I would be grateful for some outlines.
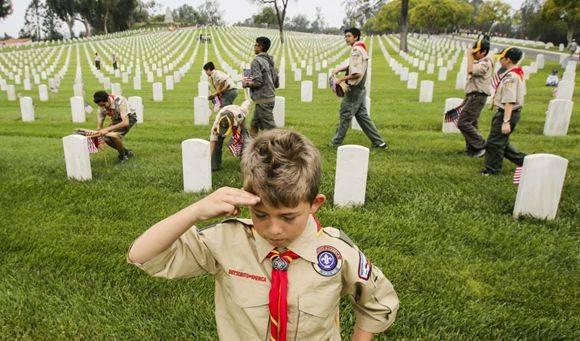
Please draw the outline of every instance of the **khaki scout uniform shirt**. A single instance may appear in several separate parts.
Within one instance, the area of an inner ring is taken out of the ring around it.
[[[128,102],[126,98],[121,96],[113,96],[113,101],[109,108],[103,108],[99,107],[98,115],[101,120],[104,120],[106,116],[110,116],[112,124],[116,124],[122,121],[123,118],[129,114],[129,109]]]
[[[466,94],[477,92],[485,94],[489,96],[491,93],[491,79],[493,71],[493,62],[489,56],[487,56],[475,62],[474,61],[473,70],[468,79],[465,90]]]
[[[362,76],[353,80],[348,80],[347,82],[350,86],[354,86],[359,84],[366,79],[366,73],[368,66],[368,55],[362,46],[357,46],[352,48],[351,54],[349,58],[348,65],[348,74],[353,74],[358,73]]]
[[[230,89],[235,89],[235,85],[233,81],[230,76],[223,72],[218,70],[213,70],[209,78],[210,78],[210,82],[215,91],[216,90],[217,90],[222,82],[226,82],[227,84],[226,88],[222,91],[226,91]]]
[[[369,263],[364,255],[340,230],[330,227],[318,230],[316,220],[311,216],[302,234],[287,247],[302,258],[294,260],[288,267],[288,323],[287,340],[341,340],[338,314],[341,295],[351,295],[356,318],[356,326],[368,332],[377,333],[384,331],[394,322],[399,302],[393,287],[380,270]],[[210,274],[215,274],[215,314],[219,338],[223,340],[269,340],[269,293],[272,265],[267,256],[274,248],[253,229],[251,220],[233,219],[198,231],[194,226],[182,235],[170,248],[144,264],[133,263],[154,277],[181,278]],[[333,254],[336,266],[330,270],[328,260]]]
[[[229,105],[222,108],[217,114],[212,127],[210,134],[210,141],[218,141],[219,123],[222,113],[227,112],[231,112],[233,115],[233,127],[240,127],[244,122],[247,113],[241,109],[241,107],[237,105]]]
[[[508,72],[505,76],[503,76],[494,96],[494,106],[504,109],[505,104],[512,103],[513,105],[513,110],[519,109],[523,106],[524,102],[525,88],[525,83],[516,73],[512,72]]]

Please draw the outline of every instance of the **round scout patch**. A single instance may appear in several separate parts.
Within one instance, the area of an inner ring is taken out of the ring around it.
[[[343,259],[340,253],[337,249],[333,247],[328,245],[324,245],[317,248],[317,263],[313,264],[313,268],[322,276],[329,277],[334,275],[339,272],[342,266]]]

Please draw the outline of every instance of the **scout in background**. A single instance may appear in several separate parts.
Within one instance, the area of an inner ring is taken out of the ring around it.
[[[208,98],[209,101],[215,101],[219,109],[229,105],[233,104],[238,94],[238,92],[233,81],[230,76],[223,72],[216,69],[214,63],[210,61],[203,66],[203,70],[204,70],[214,91]]]
[[[224,187],[156,224],[135,240],[128,253],[128,262],[137,266],[152,276],[166,278],[184,278],[211,274],[215,276],[215,314],[218,335],[221,340],[341,340],[339,317],[340,298],[344,295],[350,296],[356,321],[352,340],[371,340],[373,334],[384,332],[394,322],[399,305],[398,297],[388,279],[341,230],[333,227],[322,227],[314,215],[327,199],[318,192],[322,174],[320,154],[309,139],[296,132],[284,130],[271,130],[259,134],[244,152],[241,167],[243,179],[243,189]],[[250,207],[251,220],[234,218],[200,229],[193,225],[220,216],[238,216],[241,205]]]
[[[485,169],[480,173],[483,175],[498,175],[502,172],[503,157],[507,158],[518,166],[522,166],[526,154],[519,151],[510,144],[509,139],[520,119],[521,112],[524,102],[525,90],[525,81],[523,69],[517,65],[522,57],[522,51],[515,47],[508,47],[501,52],[497,57],[501,64],[503,72],[498,79],[499,83],[493,98],[493,106],[498,109],[492,120],[491,127],[486,146],[485,163]]]
[[[270,40],[266,37],[257,37],[254,46],[255,59],[251,62],[251,71],[249,77],[245,77],[242,82],[243,88],[250,88],[250,95],[252,100],[255,104],[255,111],[251,123],[251,135],[255,136],[259,131],[273,129],[276,127],[273,114],[276,93],[276,89],[279,85],[278,73],[275,67],[273,57],[267,54],[271,44]]]
[[[553,69],[550,75],[547,77],[545,86],[556,87],[557,87],[559,82],[558,73],[557,69]]]
[[[466,154],[473,157],[480,157],[484,155],[486,151],[485,146],[485,140],[478,131],[479,118],[487,100],[491,93],[491,77],[493,73],[493,62],[488,55],[490,48],[489,36],[484,36],[476,41],[473,47],[466,51],[467,61],[467,69],[468,79],[465,90],[466,96],[462,105],[461,112],[457,120],[457,126],[463,135],[466,143]]]
[[[118,151],[118,158],[121,163],[125,162],[129,158],[135,156],[131,150],[125,148],[123,140],[125,136],[137,121],[136,113],[130,109],[126,97],[110,95],[104,91],[98,91],[94,93],[94,101],[99,107],[97,115],[97,128],[96,133],[90,137],[103,137],[106,144]],[[111,118],[111,123],[108,127],[103,128],[104,121],[107,116]]]
[[[331,72],[333,77],[338,73],[345,71],[346,75],[339,79],[337,83],[345,82],[348,86],[347,90],[341,102],[339,114],[340,121],[335,133],[331,141],[331,146],[335,147],[341,145],[351,124],[353,116],[357,121],[363,131],[371,141],[374,147],[387,150],[388,146],[379,133],[374,123],[368,113],[366,105],[366,99],[367,95],[365,87],[369,57],[365,43],[360,40],[361,36],[360,30],[356,28],[351,28],[344,31],[346,43],[352,48],[348,64],[342,65]]]
[[[236,105],[230,105],[222,107],[217,114],[213,125],[210,134],[211,166],[212,171],[216,171],[221,168],[223,143],[228,136],[232,136],[228,144],[228,147],[234,157],[241,157],[245,145],[249,143],[250,139],[248,131],[245,125],[245,121],[250,105],[250,101],[246,99],[240,106]]]

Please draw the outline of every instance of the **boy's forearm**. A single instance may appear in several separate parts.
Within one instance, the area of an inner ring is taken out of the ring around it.
[[[355,329],[351,338],[351,341],[368,341],[372,340],[374,334],[363,330],[355,326]]]
[[[134,243],[129,252],[129,257],[131,261],[142,264],[150,260],[167,249],[184,233],[198,221],[195,204],[187,207],[154,225],[141,235]]]
[[[511,103],[506,103],[504,107],[504,112],[503,121],[505,122],[511,120],[511,118],[513,106]]]

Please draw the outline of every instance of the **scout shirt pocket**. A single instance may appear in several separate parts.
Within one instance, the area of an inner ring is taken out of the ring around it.
[[[334,331],[339,330],[339,326],[333,325],[337,323],[337,318],[336,314],[340,300],[329,299],[334,296],[318,292],[301,294],[298,299],[298,308],[299,312],[296,337],[296,340],[311,340],[316,339],[325,340],[329,340],[331,336],[323,334],[323,331]]]

